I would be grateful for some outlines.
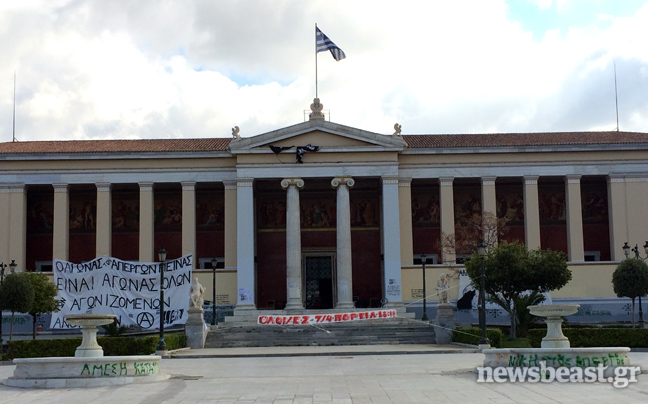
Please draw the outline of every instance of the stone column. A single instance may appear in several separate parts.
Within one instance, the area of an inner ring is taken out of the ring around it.
[[[10,186],[10,216],[8,221],[9,229],[9,257],[6,259],[10,262],[13,258],[17,265],[16,270],[21,271],[26,270],[26,236],[27,202],[27,187],[23,184],[18,184]]]
[[[396,178],[382,178],[382,214],[383,218],[382,227],[383,273],[384,295],[387,300],[388,307],[402,307],[401,274],[401,245],[400,222],[399,197],[399,180]],[[411,227],[411,213],[409,217],[410,229]],[[398,216],[395,212],[399,212]]]
[[[411,179],[398,179],[399,202],[398,200],[399,206],[400,244],[400,253],[402,265],[413,266],[413,240],[412,217]]]
[[[195,256],[196,252],[196,211],[195,182],[181,182],[182,190],[182,255],[194,254],[194,269],[196,266],[198,257]]]
[[[140,210],[139,247],[139,262],[154,262],[158,260],[154,250],[154,184],[151,182],[140,182]]]
[[[453,184],[454,178],[440,178],[440,219],[441,233],[447,235],[454,235],[455,233],[454,198],[453,191]],[[442,246],[441,257],[444,264],[456,264],[456,251],[448,252]]]
[[[11,258],[9,256],[9,248],[11,233],[9,226],[0,226],[0,260],[6,264],[10,263]],[[0,218],[4,218],[8,221],[10,217],[10,191],[11,187],[8,185],[0,185]]]
[[[297,178],[288,178],[281,181],[282,188],[287,191],[286,214],[286,267],[287,297],[286,310],[303,309],[302,292],[301,255],[301,239],[300,212],[299,191],[304,185],[304,180]]]
[[[492,246],[496,246],[498,241],[496,193],[496,177],[481,177],[481,186],[482,218],[488,214],[495,219],[495,223],[488,223],[484,221],[484,225],[482,231],[483,237],[486,242],[492,244]]]
[[[624,242],[633,242],[629,239],[628,224],[627,220],[628,216],[625,185],[625,179],[623,175],[608,175],[607,180],[608,210],[609,222],[610,244],[611,259],[614,261],[622,261],[625,257],[621,247]]]
[[[54,189],[53,228],[53,259],[68,260],[69,258],[69,188],[68,184],[53,184]]]
[[[224,181],[224,257],[224,264],[225,268],[231,268],[236,269],[237,265],[237,186],[236,181]]]
[[[112,184],[108,183],[97,183],[97,203],[96,226],[96,257],[107,256],[112,256],[112,201],[111,192]]]
[[[524,214],[525,236],[525,243],[528,249],[536,249],[541,247],[539,210],[538,183],[538,176],[523,176],[524,184],[523,192],[524,204]]]
[[[250,310],[255,309],[255,238],[254,215],[254,204],[253,179],[237,179],[237,206],[236,210],[237,216],[237,283],[238,291],[237,310]]]
[[[350,203],[349,190],[355,183],[351,177],[337,177],[332,180],[331,184],[333,188],[337,188],[337,233],[337,293],[338,297],[337,301],[336,308],[341,309],[348,309],[354,307],[353,298],[352,275],[351,232],[350,223]]]
[[[568,254],[568,260],[574,262],[584,262],[584,250],[583,227],[582,214],[581,191],[580,180],[582,175],[569,175],[565,177],[566,213],[567,240]]]

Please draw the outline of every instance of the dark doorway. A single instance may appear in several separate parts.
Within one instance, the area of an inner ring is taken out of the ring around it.
[[[307,309],[330,309],[334,307],[334,283],[333,270],[334,254],[327,253],[325,254],[309,254],[303,256],[305,307]]]

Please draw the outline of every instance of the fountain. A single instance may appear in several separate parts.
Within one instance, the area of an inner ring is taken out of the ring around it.
[[[69,324],[81,326],[83,337],[81,345],[76,349],[75,357],[23,358],[12,360],[16,366],[13,376],[3,380],[1,384],[13,387],[34,388],[62,388],[107,386],[158,381],[168,379],[169,375],[161,373],[159,366],[160,356],[104,356],[103,350],[96,340],[97,326],[111,324],[117,316],[104,314],[77,314],[66,316],[66,320]]]
[[[631,349],[626,347],[609,347],[571,348],[568,338],[562,334],[562,316],[576,313],[580,305],[537,305],[527,307],[531,313],[536,316],[544,317],[547,325],[547,334],[541,342],[541,348],[518,348],[484,349],[484,367],[539,367],[543,361],[546,367],[589,367],[606,366],[605,375],[613,375],[615,366],[630,366],[627,354]]]

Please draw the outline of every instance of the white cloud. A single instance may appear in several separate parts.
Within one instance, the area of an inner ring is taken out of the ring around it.
[[[534,38],[521,21],[512,20],[505,1],[410,1],[406,2],[329,0],[325,3],[251,0],[243,4],[235,1],[106,1],[32,1],[0,6],[0,44],[6,59],[0,67],[0,138],[10,140],[14,69],[17,73],[17,136],[21,140],[103,138],[228,137],[236,124],[245,137],[302,121],[315,93],[314,22],[347,53],[347,59],[336,63],[327,52],[318,55],[319,94],[333,121],[382,133],[390,133],[398,120],[403,126],[403,133],[442,133],[585,130],[615,126],[614,116],[602,113],[608,110],[612,60],[616,60],[619,77],[620,106],[623,100],[622,130],[648,131],[645,94],[648,89],[647,65],[648,5],[629,17],[615,17],[606,9],[605,25],[597,17],[588,25],[581,24],[564,31],[548,31],[541,39]],[[549,1],[537,1],[538,7],[549,7]]]

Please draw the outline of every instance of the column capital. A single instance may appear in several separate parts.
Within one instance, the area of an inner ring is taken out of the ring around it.
[[[250,178],[238,178],[237,177],[236,182],[237,187],[253,187],[254,180]]]
[[[575,174],[569,174],[571,175],[566,175],[564,178],[566,184],[580,184],[580,180],[582,176],[583,175]]]
[[[96,187],[98,192],[110,192],[112,188],[112,184],[110,183],[95,183]]]
[[[396,177],[382,177],[382,184],[385,185],[393,184],[394,185],[398,185],[399,183],[399,179]]]
[[[401,187],[410,187],[412,182],[412,178],[399,178],[398,181],[398,186]]]
[[[332,189],[333,188],[337,188],[341,185],[345,185],[349,188],[353,187],[355,183],[355,182],[352,177],[348,177],[344,176],[346,177],[335,177],[331,182]]]
[[[621,174],[609,174],[607,177],[607,182],[608,184],[613,183],[624,183],[625,181],[625,176]]]
[[[224,182],[223,180],[224,189],[227,190],[233,190],[237,189],[237,181],[235,180],[225,180]]]
[[[537,185],[538,183],[539,176],[523,176],[523,180],[525,185]]]
[[[496,179],[498,177],[492,176],[490,177],[481,177],[481,180],[482,186],[493,186],[495,185]]]
[[[299,178],[286,178],[281,181],[281,187],[285,190],[289,188],[290,186],[294,186],[299,189],[303,188],[304,187],[304,183],[303,179]]]
[[[140,191],[153,191],[154,183],[152,182],[139,182],[138,184],[140,188]]]
[[[67,192],[69,189],[69,184],[57,183],[59,184],[52,184],[55,193],[60,192]]]
[[[439,178],[440,187],[441,186],[452,186],[453,184],[454,178],[452,177],[442,177],[444,178]]]
[[[185,191],[191,191],[195,190],[195,188],[196,182],[192,182],[190,181],[188,182],[181,182],[182,190]]]

